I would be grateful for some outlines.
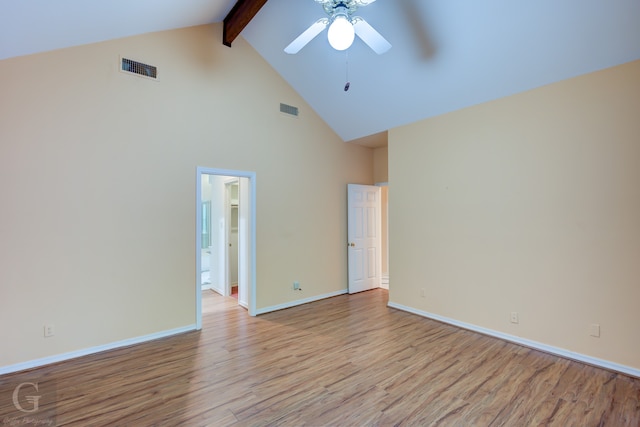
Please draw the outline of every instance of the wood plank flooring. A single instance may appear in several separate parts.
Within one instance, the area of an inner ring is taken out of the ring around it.
[[[381,289],[348,296],[341,296],[252,318],[234,300],[206,291],[203,300],[203,330],[81,358],[29,371],[0,377],[0,425],[10,425],[15,409],[11,401],[11,391],[19,382],[30,381],[55,390],[55,402],[43,403],[41,410],[54,410],[56,424],[62,426],[536,426],[640,426],[640,380],[564,359],[385,307],[389,294]]]

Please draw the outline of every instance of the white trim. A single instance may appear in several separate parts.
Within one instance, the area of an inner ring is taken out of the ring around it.
[[[0,375],[31,369],[76,358],[111,350],[143,343],[155,340],[196,330],[196,325],[192,324],[184,327],[158,332],[138,337],[123,340],[88,348],[29,361],[7,366],[0,367]]]
[[[256,300],[257,296],[256,289],[256,223],[256,213],[257,209],[256,202],[256,173],[251,171],[243,171],[203,167],[199,166],[196,169],[196,272],[201,271],[201,234],[199,229],[201,222],[201,178],[203,174],[211,175],[230,176],[241,178],[248,178],[249,182],[249,246],[249,277],[248,313],[251,317],[256,315]],[[196,329],[202,329],[202,297],[200,289],[201,281],[197,272],[196,285]]]
[[[501,339],[541,351],[609,370],[618,372],[635,377],[640,378],[640,369],[635,368],[605,360],[574,352],[568,350],[515,336],[501,332],[471,324],[435,314],[416,309],[392,302],[388,302],[387,306],[393,308],[445,323],[465,329]]]
[[[258,315],[280,310],[290,308],[312,302],[318,301],[324,299],[346,294],[348,293],[348,289],[342,290],[326,294],[320,295],[315,296],[303,299],[289,302],[269,307],[265,307],[258,310],[256,314]]]
[[[201,231],[202,215],[202,174],[199,167],[197,168],[196,179],[196,258],[196,319],[195,317],[197,331],[202,329],[202,272],[202,235]]]

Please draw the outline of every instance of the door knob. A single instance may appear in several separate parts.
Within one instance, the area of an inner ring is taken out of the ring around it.
[[[352,242],[353,243],[348,243],[348,246],[353,247],[357,246],[356,245],[356,244]]]

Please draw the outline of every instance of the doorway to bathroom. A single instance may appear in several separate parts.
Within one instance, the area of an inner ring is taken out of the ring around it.
[[[223,296],[235,298],[240,306],[248,309],[250,316],[255,314],[255,173],[251,172],[198,168],[197,173],[196,265],[197,325],[201,328],[202,314],[202,291],[213,291]]]

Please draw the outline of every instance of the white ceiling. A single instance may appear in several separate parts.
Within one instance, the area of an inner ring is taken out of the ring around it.
[[[269,0],[241,35],[278,71],[343,140],[367,143],[368,137],[378,146],[385,131],[394,127],[640,58],[640,0],[380,0],[357,11],[393,45],[391,51],[379,56],[357,39],[348,52],[348,79],[351,84],[348,93],[343,90],[347,77],[347,54],[332,50],[323,32],[296,55],[285,55],[283,48],[324,13],[321,6],[312,0]],[[222,21],[236,0],[0,0],[0,59],[144,33]]]

